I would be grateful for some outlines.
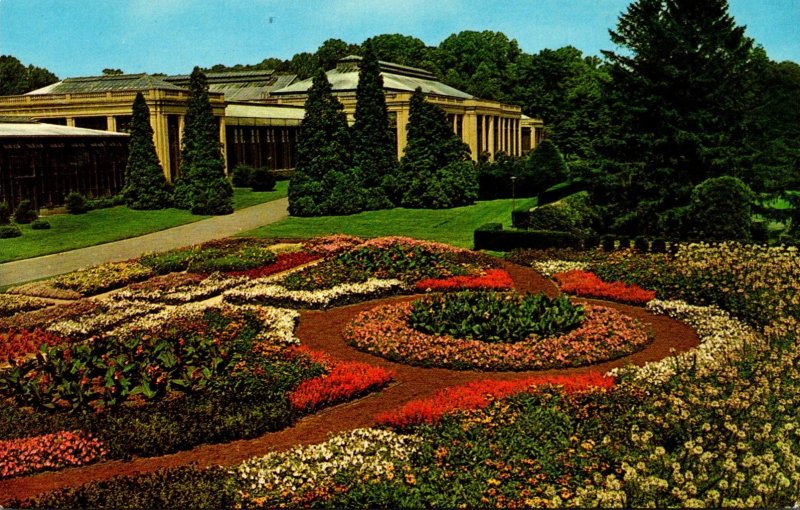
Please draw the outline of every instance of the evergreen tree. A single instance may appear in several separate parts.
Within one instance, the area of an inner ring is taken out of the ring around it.
[[[610,133],[602,150],[608,159],[595,190],[595,201],[605,203],[616,230],[649,233],[657,230],[658,218],[673,208],[684,206],[688,202],[693,187],[708,178],[740,172],[744,114],[747,106],[747,92],[752,43],[728,13],[727,0],[636,0],[619,19],[617,31],[610,31],[612,42],[625,49],[625,53],[604,52],[610,64],[610,94],[617,121],[616,131]]]
[[[444,208],[470,204],[477,198],[478,190],[477,172],[469,156],[469,148],[455,135],[447,122],[445,113],[437,106],[426,102],[421,89],[417,88],[411,98],[405,153],[401,161],[397,182],[397,199],[400,206],[416,208]]]
[[[133,103],[132,110],[131,130],[128,151],[128,159],[125,174],[125,186],[122,191],[127,205],[133,209],[162,209],[170,206],[172,201],[171,193],[162,168],[158,158],[153,140],[153,130],[150,123],[150,112],[142,93],[138,92]]]
[[[397,162],[395,143],[389,124],[389,117],[383,90],[383,79],[380,73],[380,65],[369,43],[366,47],[359,71],[359,78],[356,93],[355,121],[352,127],[352,139],[354,172],[359,178],[364,194],[364,207],[369,210],[392,207],[392,202],[388,199],[385,187],[391,187],[396,172]]]
[[[190,77],[189,87],[190,91],[183,137],[183,145],[181,154],[180,175],[175,187],[175,202],[178,207],[189,209],[195,214],[230,214],[233,210],[233,189],[225,174],[225,166],[220,147],[218,127],[214,118],[208,94],[207,76],[196,66]]]
[[[524,162],[526,169],[525,175],[528,177],[524,183],[520,183],[520,196],[533,196],[566,179],[568,175],[568,168],[561,153],[554,143],[546,139],[541,142],[529,155]]]
[[[323,69],[319,67],[312,82],[305,105],[305,116],[301,124],[298,140],[296,168],[291,178],[288,193],[290,215],[297,216],[312,216],[355,213],[363,209],[362,195],[352,170],[348,127],[342,104],[333,96],[331,86]]]

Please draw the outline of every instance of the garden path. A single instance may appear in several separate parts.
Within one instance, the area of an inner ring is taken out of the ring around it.
[[[200,446],[191,450],[153,458],[137,458],[130,461],[109,461],[88,466],[0,481],[0,505],[12,499],[30,497],[45,491],[64,487],[77,486],[92,480],[102,480],[118,475],[128,475],[188,464],[234,466],[251,457],[288,449],[294,446],[324,442],[329,435],[348,430],[375,425],[376,414],[395,409],[412,400],[429,397],[445,388],[483,379],[519,379],[533,375],[560,374],[576,374],[591,371],[603,372],[629,363],[640,364],[661,359],[673,353],[689,350],[698,344],[698,337],[690,327],[665,316],[654,315],[639,307],[603,302],[641,320],[652,329],[655,341],[644,349],[630,356],[589,367],[531,372],[483,372],[414,367],[391,362],[353,349],[345,343],[341,330],[358,313],[377,305],[375,301],[322,311],[302,311],[296,334],[302,343],[313,349],[324,351],[339,359],[361,361],[391,369],[395,372],[395,382],[384,390],[352,402],[331,407],[299,420],[291,427],[252,439]],[[508,271],[515,283],[516,289],[522,292],[544,292],[554,297],[558,292],[554,284],[531,269],[504,262],[502,267]],[[389,299],[394,301],[413,299],[413,295]]]
[[[0,286],[12,285],[67,273],[82,268],[107,262],[120,261],[138,257],[147,252],[159,252],[230,236],[288,218],[288,198],[283,198],[238,210],[229,215],[215,217],[141,236],[85,248],[34,258],[0,264]]]

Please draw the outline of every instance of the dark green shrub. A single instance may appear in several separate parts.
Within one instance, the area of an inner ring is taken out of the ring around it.
[[[627,249],[631,247],[631,241],[630,237],[626,236],[619,236],[617,237],[618,245],[617,249],[622,250]]]
[[[723,176],[716,178],[708,179],[695,187],[692,193],[690,208],[690,214],[692,222],[691,234],[703,241],[716,241],[733,240],[748,241],[751,237],[751,206],[754,196],[750,188],[743,182],[737,178],[730,176]]]
[[[651,248],[651,252],[656,253],[666,253],[667,249],[667,244],[664,238],[658,237],[660,238],[655,238],[652,242]]]
[[[241,271],[271,264],[277,259],[273,252],[257,246],[244,246],[236,250],[227,250],[205,249],[199,251],[195,256],[190,259],[187,267],[187,271],[198,273],[206,273],[234,271]]]
[[[31,228],[34,230],[46,230],[51,228],[51,224],[48,221],[40,219],[36,219],[38,220],[34,220],[31,224]]]
[[[234,187],[244,188],[250,186],[250,180],[254,169],[248,165],[240,164],[233,169],[231,173],[231,181]]]
[[[543,140],[530,154],[525,162],[525,166],[531,170],[528,171],[532,174],[531,183],[532,189],[524,191],[533,195],[548,189],[555,184],[560,183],[566,179],[568,174],[568,168],[564,159],[557,147],[549,140]]]
[[[4,225],[0,227],[0,239],[20,237],[22,234],[21,230],[17,226]]]
[[[767,244],[769,240],[769,230],[766,221],[752,221],[750,231],[752,241],[756,243],[763,244]]]
[[[634,240],[633,246],[636,251],[643,253],[649,251],[650,244],[647,238],[643,236],[636,236]]]
[[[126,201],[124,195],[113,195],[115,196],[102,197],[95,199],[87,199],[87,208],[90,210],[109,208],[122,205],[125,205]]]
[[[65,206],[68,213],[73,214],[81,214],[86,213],[89,209],[86,197],[81,194],[77,192],[71,192],[66,196],[65,201]]]
[[[581,246],[581,241],[580,237],[570,232],[538,230],[508,230],[489,228],[485,225],[473,231],[473,247],[478,250],[484,249],[486,250],[507,251],[519,248],[577,248]]]
[[[14,212],[14,219],[17,224],[29,224],[38,218],[38,214],[30,200],[22,200],[18,205]]]
[[[189,248],[184,248],[166,252],[146,254],[139,259],[140,263],[152,269],[158,274],[163,275],[168,273],[185,271],[188,267],[190,261],[196,254],[195,249]]]
[[[583,321],[584,311],[582,306],[573,305],[566,295],[551,299],[542,293],[524,296],[486,291],[467,291],[428,297],[415,301],[408,319],[409,326],[425,333],[481,340],[487,342],[510,343],[519,342],[535,334],[540,337],[548,337],[563,333],[575,327]]]
[[[6,225],[10,223],[11,213],[12,215],[12,209],[10,205],[5,200],[0,203],[0,225]]]
[[[604,251],[608,251],[609,252],[614,250],[616,245],[614,235],[607,234],[601,237],[601,244]]]
[[[185,466],[177,468],[161,469],[151,473],[119,476],[103,481],[93,481],[76,488],[68,488],[55,490],[24,501],[16,501],[10,504],[15,508],[139,508],[183,508],[206,509],[233,508],[239,499],[237,485],[234,478],[223,467],[211,467],[202,469],[195,466]]]

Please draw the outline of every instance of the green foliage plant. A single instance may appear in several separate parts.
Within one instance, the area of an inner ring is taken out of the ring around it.
[[[354,116],[354,123],[351,129],[352,159],[357,180],[350,185],[359,188],[364,195],[363,201],[365,210],[383,209],[393,207],[385,189],[391,186],[394,181],[397,167],[397,158],[394,138],[390,126],[379,62],[370,44],[366,45],[359,67],[359,76],[356,91],[356,104]]]
[[[36,219],[38,220],[34,220],[31,224],[31,229],[34,230],[46,230],[51,228],[51,223],[46,220],[40,219]]]
[[[350,214],[362,210],[363,204],[357,177],[353,173],[350,146],[350,136],[342,104],[333,96],[331,86],[324,71],[319,69],[313,79],[305,105],[305,116],[301,124],[297,149],[297,163],[291,178],[288,191],[289,213],[293,216],[319,216],[335,214]]]
[[[407,139],[404,156],[401,160],[396,186],[398,192],[395,197],[398,205],[411,208],[447,208],[470,204],[478,197],[478,176],[469,156],[469,148],[454,133],[446,121],[445,113],[437,106],[427,102],[420,88],[417,88],[411,98]]]
[[[65,198],[65,208],[69,214],[85,214],[89,209],[89,205],[85,196],[77,192],[70,192]]]
[[[28,224],[37,219],[38,215],[36,210],[30,200],[25,199],[19,202],[14,212],[14,221],[18,224]]]
[[[207,79],[199,67],[195,67],[190,77],[189,89],[190,93],[182,142],[180,174],[175,185],[174,197],[176,206],[183,209],[189,209],[194,214],[223,215],[233,213],[233,189],[225,174],[225,163],[220,149],[219,132],[212,110],[209,98]]]
[[[14,238],[22,236],[22,231],[17,226],[11,225],[2,225],[0,228],[0,239],[5,239]]]
[[[150,110],[141,92],[137,92],[132,108],[131,132],[128,148],[128,159],[125,172],[125,186],[122,191],[125,202],[131,209],[144,210],[163,209],[172,205],[172,194],[157,155],[153,138],[153,130],[150,123]]]
[[[250,186],[250,179],[252,174],[254,170],[251,166],[243,164],[239,164],[231,171],[231,176],[232,186],[242,188]]]
[[[751,207],[754,197],[749,187],[739,179],[731,176],[721,176],[721,177],[709,179],[700,184],[693,190],[691,199],[690,214],[693,225],[693,233],[698,239],[711,242],[716,241],[731,240],[748,241],[751,236],[751,224],[752,220]]]
[[[277,181],[274,175],[266,168],[256,168],[251,174],[249,183],[252,191],[261,192],[270,191],[274,190]]]
[[[408,320],[410,326],[425,333],[494,342],[513,343],[528,339],[533,335],[540,337],[548,337],[563,333],[578,326],[584,319],[583,307],[572,304],[567,296],[563,295],[557,298],[550,298],[543,294],[527,295],[523,296],[485,291],[467,291],[424,298],[415,302]]]
[[[648,239],[644,236],[639,235],[635,237],[633,241],[633,246],[635,250],[641,253],[644,253],[650,250],[650,243]]]
[[[606,234],[601,237],[601,244],[604,251],[609,252],[613,251],[615,248],[615,237],[610,234]]]

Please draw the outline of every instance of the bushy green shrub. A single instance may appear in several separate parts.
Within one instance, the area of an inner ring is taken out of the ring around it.
[[[87,199],[87,206],[89,210],[103,209],[123,205],[126,203],[124,195],[112,195],[114,196],[101,197],[94,199]]]
[[[751,238],[751,205],[754,198],[753,193],[747,185],[737,178],[730,176],[723,176],[704,181],[694,188],[691,199],[690,210],[690,215],[692,222],[692,234],[700,240],[707,241],[714,241],[735,240],[746,241]]]
[[[231,181],[234,187],[244,188],[250,186],[250,180],[254,169],[248,165],[240,164],[233,169],[231,173]]]
[[[39,219],[35,220],[31,223],[31,229],[36,230],[46,230],[51,228],[51,224],[46,220]]]
[[[237,485],[233,477],[223,467],[211,467],[202,469],[194,466],[185,466],[176,468],[162,469],[149,473],[121,476],[102,481],[93,481],[76,488],[67,488],[51,491],[30,499],[11,503],[11,507],[18,508],[178,508],[210,509],[233,508],[239,499]]]
[[[642,253],[649,251],[650,245],[648,239],[644,236],[635,236],[633,245],[634,249]]]
[[[631,247],[631,238],[627,236],[619,236],[617,237],[618,245],[617,250],[622,250],[627,249]]]
[[[29,224],[38,218],[38,214],[31,201],[27,199],[20,201],[14,212],[14,219],[17,224]]]
[[[600,244],[600,237],[595,234],[591,234],[584,237],[583,248],[587,250],[597,248]]]
[[[591,227],[598,216],[589,203],[589,197],[587,192],[580,192],[555,202],[534,208],[528,213],[527,228],[534,230],[544,230],[569,232],[579,235],[585,235],[591,232]]]
[[[12,210],[11,206],[5,201],[0,201],[0,225],[9,225],[10,221]]]
[[[565,294],[552,299],[543,294],[527,295],[522,296],[485,291],[467,291],[424,298],[414,302],[408,321],[410,326],[424,333],[474,339],[490,342],[512,343],[521,341],[535,334],[540,337],[547,337],[566,332],[581,323],[585,317],[583,307],[573,305]]]
[[[65,206],[68,213],[73,214],[81,214],[86,213],[89,209],[86,197],[81,194],[77,192],[70,192],[65,198]]]
[[[13,238],[22,236],[22,231],[18,227],[14,226],[6,225],[2,225],[4,226],[0,226],[0,239]]]

